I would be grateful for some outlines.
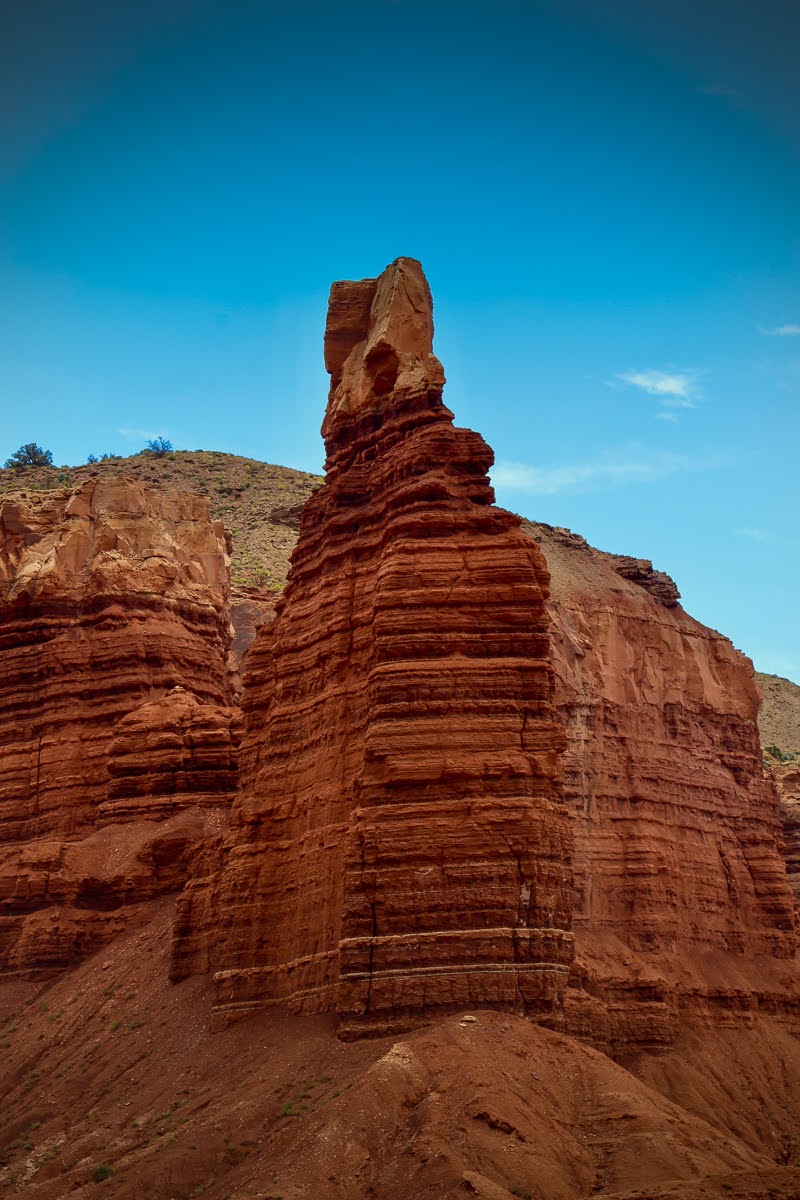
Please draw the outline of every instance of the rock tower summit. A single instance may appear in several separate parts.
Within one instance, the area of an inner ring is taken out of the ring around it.
[[[176,947],[182,971],[196,969],[205,954],[214,972],[218,1024],[265,1004],[284,1003],[299,1012],[337,1011],[344,1035],[399,1029],[443,1012],[477,1005],[523,1011],[557,1026],[572,952],[572,834],[560,791],[561,727],[553,720],[546,599],[550,580],[542,553],[519,529],[519,518],[495,507],[487,474],[493,454],[478,433],[457,428],[441,397],[445,376],[434,352],[431,294],[419,262],[400,257],[377,279],[333,284],[324,347],[332,384],[323,429],[327,447],[326,482],[306,503],[287,588],[273,626],[259,630],[245,677],[242,782],[221,871],[190,889],[181,902]]]

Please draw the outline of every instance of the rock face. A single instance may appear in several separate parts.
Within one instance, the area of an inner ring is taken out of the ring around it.
[[[238,587],[231,592],[231,620],[233,632],[233,640],[228,653],[229,680],[233,694],[238,698],[242,690],[242,672],[245,660],[258,628],[274,619],[275,613],[276,594],[261,588],[251,587]]]
[[[121,822],[133,818],[162,819],[192,805],[217,805],[231,802],[238,786],[237,758],[241,729],[240,710],[215,704],[202,704],[182,687],[172,689],[164,698],[142,705],[117,723],[109,750],[107,800],[99,806],[99,818],[107,822]]]
[[[286,592],[273,625],[258,630],[245,673],[241,795],[235,806],[218,878],[197,883],[179,903],[176,974],[213,964],[218,1024],[265,1004],[283,1001],[296,1011],[339,1011],[343,1033],[406,1027],[425,1016],[474,1004],[524,1011],[557,1025],[571,954],[571,832],[560,792],[561,730],[553,719],[546,608],[548,575],[541,552],[519,530],[519,519],[496,508],[486,474],[493,456],[478,434],[456,428],[441,401],[443,370],[433,354],[431,296],[418,262],[400,258],[377,279],[333,285],[324,348],[332,385],[324,427],[327,480],[306,504]]]
[[[779,800],[785,859],[788,879],[795,897],[795,901],[800,914],[800,766],[797,761],[779,762],[768,757],[767,764],[768,774],[776,789]]]
[[[637,559],[627,556],[606,554],[609,563],[618,574],[645,589],[667,608],[676,606],[680,598],[680,594],[674,582],[666,573],[654,570],[651,560]]]
[[[774,790],[763,775],[756,719],[759,699],[750,662],[725,638],[695,621],[677,606],[671,589],[619,568],[619,556],[605,555],[566,531],[530,524],[526,527],[544,551],[552,577],[550,606],[556,705],[566,730],[565,795],[573,816],[576,956],[569,995],[570,1028],[617,1054],[673,1040],[683,1016],[723,1012],[728,1019],[750,1020],[759,1007],[796,1018],[800,979],[794,959],[798,945],[795,910],[782,856],[780,818]]]
[[[147,899],[175,881],[174,864],[185,852],[178,846],[203,835],[202,820],[171,836],[171,847],[154,852],[173,864],[160,879],[152,848],[155,832],[142,830],[130,841],[99,834],[100,825],[124,817],[155,819],[178,811],[177,794],[211,790],[219,803],[236,787],[225,655],[229,634],[227,559],[223,528],[210,521],[205,500],[187,493],[169,493],[120,477],[86,483],[73,492],[11,494],[0,504],[0,864],[0,963],[19,970],[63,965],[102,937],[103,920],[112,933],[121,923],[96,917],[132,900]],[[164,695],[176,685],[191,690],[192,715],[176,720],[176,697],[159,706]],[[133,719],[128,716],[144,702],[150,706]],[[147,755],[137,761],[137,737]],[[139,866],[121,867],[127,855]],[[82,836],[91,839],[81,850],[76,843]],[[111,755],[113,775],[110,791],[108,764]]]

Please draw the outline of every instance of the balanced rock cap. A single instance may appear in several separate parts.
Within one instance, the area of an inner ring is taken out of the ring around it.
[[[322,430],[324,436],[328,436],[340,419],[368,409],[380,409],[385,396],[433,392],[440,395],[444,384],[444,369],[433,353],[433,307],[431,293],[420,263],[415,259],[399,257],[376,279],[336,282],[331,286],[324,344],[326,368],[331,376],[328,404]]]

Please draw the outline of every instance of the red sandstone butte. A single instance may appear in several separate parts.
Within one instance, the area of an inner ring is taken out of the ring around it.
[[[305,505],[288,583],[273,626],[259,628],[245,671],[241,786],[219,875],[191,886],[178,906],[175,974],[213,965],[217,1024],[278,1001],[299,1012],[337,1011],[343,1035],[408,1027],[425,1017],[473,1005],[517,1010],[558,1026],[572,952],[572,835],[561,793],[562,731],[552,715],[547,610],[548,574],[541,551],[520,531],[520,519],[495,507],[487,475],[493,453],[477,433],[455,428],[442,400],[443,370],[432,351],[432,302],[420,264],[401,257],[376,280],[335,283],[331,293],[324,352],[332,383],[323,428],[327,452],[326,481]]]
[[[178,810],[228,803],[235,786],[237,720],[226,704],[229,686],[225,656],[230,630],[226,545],[222,525],[210,520],[207,501],[187,493],[163,491],[124,477],[86,482],[72,492],[11,492],[0,504],[0,971],[51,971],[69,964],[123,928],[148,899],[184,883],[192,846],[215,830],[219,822],[199,813],[183,818]]]

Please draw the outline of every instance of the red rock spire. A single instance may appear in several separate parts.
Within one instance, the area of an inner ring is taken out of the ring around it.
[[[520,530],[518,518],[495,507],[486,473],[493,457],[480,435],[452,427],[452,415],[442,404],[443,369],[432,353],[433,322],[429,288],[418,262],[401,257],[376,280],[334,284],[324,345],[332,386],[325,421],[328,478],[305,506],[287,589],[273,627],[259,631],[245,679],[241,793],[215,897],[197,887],[182,903],[178,939],[184,970],[198,946],[197,927],[210,923],[219,1021],[267,1003],[287,1002],[298,1011],[339,1011],[344,1033],[401,1028],[433,1014],[477,1004],[526,1011],[554,1025],[561,1022],[561,1001],[571,956],[571,831],[560,793],[561,730],[552,717],[547,613],[548,573],[541,552]]]
[[[419,261],[399,257],[375,280],[336,282],[331,289],[325,337],[325,365],[331,376],[328,406],[323,427],[323,437],[333,436],[343,417],[366,411],[379,412],[387,406],[387,397],[394,399],[409,393],[434,392],[440,396],[445,380],[441,364],[432,352],[433,334],[432,297]]]

